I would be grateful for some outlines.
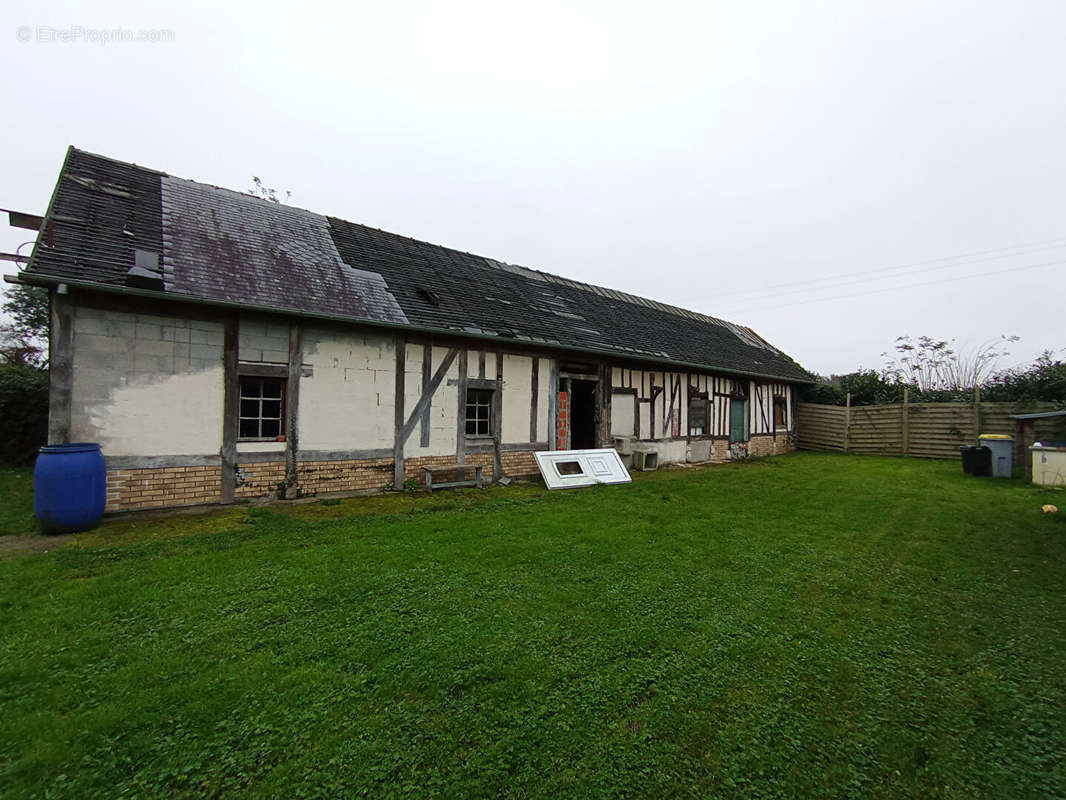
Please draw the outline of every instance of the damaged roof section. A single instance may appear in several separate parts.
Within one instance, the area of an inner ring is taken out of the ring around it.
[[[42,276],[91,282],[107,287],[142,288],[154,274],[140,275],[153,254],[159,254],[162,293],[297,313],[326,314],[365,321],[484,336],[670,362],[791,381],[810,381],[811,375],[748,328],[663,303],[424,242],[361,225],[183,179],[71,148],[27,271]]]
[[[231,191],[166,176],[161,179],[164,278],[166,290],[181,294],[248,304],[347,315],[371,321],[406,323],[407,319],[381,275],[344,263],[331,237],[325,216]]]

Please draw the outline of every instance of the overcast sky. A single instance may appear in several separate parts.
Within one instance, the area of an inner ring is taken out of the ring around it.
[[[0,55],[6,101],[0,207],[44,213],[67,144],[233,189],[247,189],[252,175],[293,194],[292,204],[506,261],[620,289],[747,324],[809,368],[825,374],[875,366],[899,334],[925,334],[972,343],[1005,333],[1021,335],[1010,361],[1026,361],[1044,348],[1066,348],[1063,302],[1066,245],[1066,5],[1062,0],[998,2],[595,2],[355,2],[330,6],[184,3],[178,10],[153,9],[142,3],[45,4],[7,0],[0,15]],[[171,31],[173,41],[100,43],[94,30]],[[30,234],[0,224],[0,250],[11,251]]]

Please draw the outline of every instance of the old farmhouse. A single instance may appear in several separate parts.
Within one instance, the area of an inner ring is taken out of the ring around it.
[[[656,453],[661,463],[716,460],[784,452],[792,448],[794,387],[811,379],[807,372],[748,328],[662,303],[477,256],[170,175],[70,148],[21,282],[49,288],[52,300],[50,442],[99,441],[106,459],[108,511],[221,502],[273,494],[295,495],[378,489],[422,478],[426,465],[481,464],[492,477],[535,475],[534,450],[607,447]]]

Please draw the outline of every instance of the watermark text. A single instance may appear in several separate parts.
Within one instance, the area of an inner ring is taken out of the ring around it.
[[[85,44],[101,45],[133,43],[172,43],[176,41],[176,32],[172,29],[135,29],[122,27],[102,28],[74,25],[64,27],[41,25],[21,25],[16,30],[16,39],[23,43],[64,44]]]

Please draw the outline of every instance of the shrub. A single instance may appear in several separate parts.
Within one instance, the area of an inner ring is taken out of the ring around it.
[[[0,440],[0,464],[18,466],[32,463],[39,448],[46,442],[48,422],[48,371],[25,365],[0,365],[0,417],[4,422],[6,433]]]

